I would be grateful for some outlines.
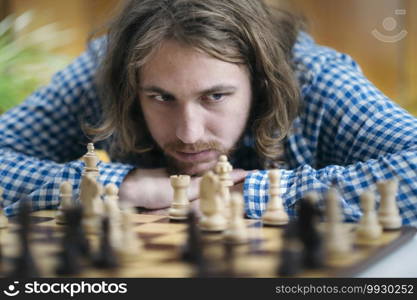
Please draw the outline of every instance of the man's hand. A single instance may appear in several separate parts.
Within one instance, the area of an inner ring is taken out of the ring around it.
[[[164,209],[170,208],[173,197],[173,189],[170,183],[169,176],[165,169],[160,168],[158,169],[134,169],[127,175],[122,183],[119,191],[120,201],[128,203],[133,206],[145,208],[149,210],[161,210],[161,213],[166,213],[169,211]],[[243,183],[246,176],[249,172],[241,169],[234,169],[231,174],[232,179],[235,185],[234,190],[237,188],[242,192]],[[198,200],[199,195],[199,185],[202,177],[191,177],[190,185],[188,189],[188,194],[190,201]],[[196,209],[197,202],[193,205]]]
[[[119,191],[120,201],[128,203],[136,207],[140,207],[148,209],[156,210],[170,207],[173,196],[173,190],[171,186],[169,176],[165,169],[159,168],[161,169],[134,169],[127,175],[122,183]],[[188,192],[191,201],[198,198],[198,189],[199,178],[191,178],[190,186]]]

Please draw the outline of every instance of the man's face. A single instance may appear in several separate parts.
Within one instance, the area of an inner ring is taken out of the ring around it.
[[[141,78],[139,100],[148,128],[153,138],[166,155],[171,169],[176,173],[194,175],[199,175],[214,167],[220,154],[228,154],[241,136],[248,119],[251,103],[252,92],[248,70],[243,66],[221,61],[195,49],[183,45],[174,41],[169,40],[164,42],[142,69],[140,74]]]

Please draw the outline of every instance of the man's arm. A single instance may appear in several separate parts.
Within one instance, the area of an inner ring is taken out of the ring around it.
[[[167,214],[173,197],[173,189],[171,186],[169,176],[165,169],[161,168],[159,169],[132,169],[122,182],[119,193],[121,201],[129,203],[135,206],[146,208],[152,213]],[[187,189],[188,195],[194,209],[198,210],[198,204],[199,192],[201,177],[192,177],[189,188]],[[231,177],[234,183],[234,190],[242,193],[243,182],[248,173],[249,172],[241,169],[236,169],[231,172]]]
[[[294,123],[294,131],[288,138],[286,145],[287,157],[290,168],[281,171],[281,190],[284,201],[289,213],[293,215],[296,202],[308,191],[315,190],[323,194],[331,184],[335,183],[341,192],[343,209],[346,219],[356,221],[360,216],[360,208],[359,195],[366,189],[376,189],[376,183],[395,177],[400,180],[397,201],[404,223],[417,223],[417,119],[392,102],[372,85],[362,74],[356,64],[346,55],[323,51],[324,58],[310,59],[310,68],[315,74],[309,84],[304,85],[304,107],[301,115]],[[266,170],[249,174],[245,181],[244,194],[246,202],[246,211],[249,217],[260,218],[268,200],[268,179]],[[324,207],[324,200],[319,204]]]
[[[19,201],[24,200],[30,201],[34,210],[56,208],[59,204],[59,187],[62,182],[68,180],[73,184],[74,198],[78,196],[81,176],[84,166],[83,162],[78,160],[86,151],[86,145],[89,141],[81,129],[81,123],[85,121],[96,122],[100,112],[99,103],[93,79],[97,65],[97,52],[102,45],[100,41],[95,41],[89,49],[66,68],[54,75],[50,83],[32,94],[20,105],[6,112],[0,116],[0,185],[3,190],[5,213],[10,216],[16,213]],[[128,172],[134,167],[130,165],[117,163],[99,163],[100,181],[103,185],[114,183],[119,186]]]

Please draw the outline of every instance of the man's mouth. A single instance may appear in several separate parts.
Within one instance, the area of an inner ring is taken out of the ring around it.
[[[174,151],[173,154],[174,158],[175,158],[180,161],[192,163],[201,162],[206,162],[212,160],[216,158],[218,154],[218,152],[214,150],[208,149],[209,150],[197,151]]]

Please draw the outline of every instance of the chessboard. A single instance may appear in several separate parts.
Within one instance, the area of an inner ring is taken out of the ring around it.
[[[90,278],[103,277],[118,278],[122,277],[145,278],[175,278],[200,277],[201,273],[200,266],[184,261],[181,254],[187,239],[187,222],[172,221],[168,216],[133,213],[132,219],[134,231],[143,244],[137,255],[128,261],[120,262],[118,267],[107,270],[97,269],[85,261],[79,274],[70,277]],[[222,233],[202,233],[204,252],[207,262],[205,276],[220,277],[242,277],[271,278],[278,277],[277,269],[280,264],[280,253],[283,246],[283,237],[284,227],[272,227],[264,226],[262,220],[244,219],[250,235],[248,243],[236,245],[224,242]],[[305,269],[294,277],[351,277],[367,268],[382,259],[412,238],[416,232],[416,228],[404,226],[398,230],[384,231],[381,237],[371,243],[361,244],[354,243],[352,252],[340,259],[326,261],[325,266],[314,270]],[[56,210],[32,212],[30,216],[30,224],[29,244],[35,265],[38,269],[39,277],[57,277],[55,272],[59,258],[58,254],[61,250],[61,240],[63,236],[65,225],[58,225],[55,220]],[[2,241],[1,251],[0,276],[7,277],[19,252],[16,232],[18,227],[15,220],[11,217],[8,228],[2,229],[0,233]],[[90,236],[88,238],[97,252],[98,236]],[[354,236],[356,224],[344,223],[349,232]]]

